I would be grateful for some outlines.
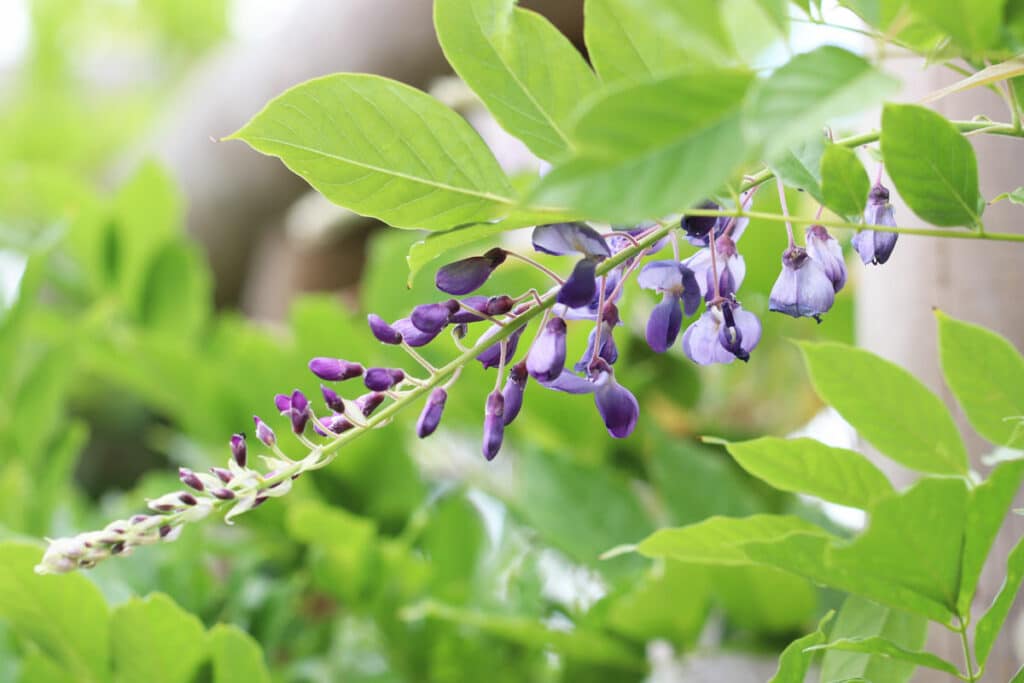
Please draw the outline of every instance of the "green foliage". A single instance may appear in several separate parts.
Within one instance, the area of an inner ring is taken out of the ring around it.
[[[113,611],[110,623],[110,635],[115,673],[114,680],[126,682],[144,680],[159,681],[163,683],[189,683],[205,657],[205,630],[201,622],[178,606],[167,596],[156,594],[144,599],[135,598]]]
[[[855,595],[849,595],[844,601],[829,635],[829,641],[876,637],[903,649],[913,651],[919,650],[925,645],[927,626],[926,620],[920,617],[879,605]],[[915,668],[914,664],[885,656],[878,652],[856,652],[851,650],[829,647],[822,658],[821,669],[821,681],[838,681],[862,678],[869,681],[880,680],[902,683],[909,679]]]
[[[863,166],[853,151],[848,148],[832,144],[826,148],[821,159],[821,190],[825,205],[839,215],[850,217],[859,217],[863,212],[870,188],[870,182]]]
[[[778,669],[769,683],[803,683],[811,663],[811,656],[807,653],[807,649],[826,641],[824,629],[834,616],[834,612],[829,611],[819,622],[817,630],[790,643],[780,655]]]
[[[770,167],[773,173],[784,182],[787,186],[806,191],[810,196],[821,203],[825,202],[822,186],[822,160],[827,142],[823,134],[813,137],[786,150],[777,155]]]
[[[1015,545],[1008,558],[1007,563],[1006,575],[1002,586],[992,603],[977,623],[975,634],[975,651],[979,667],[983,666],[1018,594],[1022,580],[1024,580],[1024,538]]]
[[[974,151],[969,142],[944,117],[920,106],[888,104],[883,110],[881,145],[887,169],[898,192],[912,210],[926,221],[939,226],[975,226],[980,219],[981,198],[979,194],[977,164]]]

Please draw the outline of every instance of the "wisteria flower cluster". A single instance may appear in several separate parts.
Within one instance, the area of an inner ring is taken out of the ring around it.
[[[375,314],[368,315],[369,330],[380,343],[402,348],[419,368],[369,367],[350,359],[320,356],[309,361],[309,369],[321,381],[322,409],[299,390],[275,395],[273,404],[306,454],[298,460],[286,455],[270,425],[255,415],[254,436],[264,450],[261,469],[253,464],[245,434],[232,435],[227,466],[200,473],[182,468],[179,473],[184,488],[147,502],[151,513],[113,522],[102,530],[52,541],[36,571],[56,574],[93,566],[109,556],[129,554],[135,547],[176,539],[186,523],[201,519],[216,509],[226,509],[225,522],[290,490],[293,479],[331,463],[345,441],[387,423],[395,412],[426,397],[415,428],[418,438],[430,437],[440,426],[450,389],[473,359],[495,374],[495,385],[485,399],[481,451],[491,461],[501,450],[505,430],[520,414],[530,380],[543,390],[591,395],[610,436],[624,439],[634,431],[641,411],[637,399],[615,374],[619,354],[615,340],[625,284],[635,275],[638,286],[661,295],[646,323],[646,341],[655,352],[666,353],[678,342],[685,357],[700,365],[749,360],[761,337],[761,322],[742,306],[739,295],[746,269],[738,246],[750,219],[745,215],[757,190],[754,185],[728,210],[709,200],[679,219],[602,232],[582,222],[541,225],[533,229],[532,244],[537,253],[576,259],[566,278],[530,257],[501,247],[442,266],[435,275],[436,288],[452,298],[416,305],[406,317],[389,322]],[[806,228],[804,247],[796,245],[792,228],[787,224],[789,243],[782,257],[782,270],[770,294],[770,310],[820,320],[846,282],[846,267],[841,246],[821,224]],[[544,294],[534,289],[518,295],[481,296],[475,293],[509,257],[528,263],[554,283]],[[895,246],[896,234],[864,229],[854,237],[854,246],[865,263],[885,263]],[[865,216],[867,225],[894,226],[888,191],[878,183],[872,188]],[[438,339],[447,330],[462,355],[438,369],[416,350]],[[566,335],[579,326],[588,330],[588,342],[582,357],[569,364]],[[532,319],[539,318],[529,345],[520,342]],[[682,259],[680,238],[699,249]],[[671,247],[671,258],[644,259]],[[475,331],[475,343],[465,343]]]

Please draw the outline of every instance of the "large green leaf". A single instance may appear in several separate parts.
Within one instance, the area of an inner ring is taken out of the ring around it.
[[[1011,342],[1004,337],[982,327],[952,318],[936,310],[940,358],[946,382],[974,428],[983,436],[995,444],[1018,447],[1024,443],[1024,359]]]
[[[735,59],[728,34],[722,22],[720,5],[713,2],[661,0],[586,0],[584,7],[585,14],[584,35],[590,58],[602,80],[609,82],[628,80],[642,80],[692,66],[727,63]]]
[[[711,594],[712,570],[706,567],[667,561],[663,563],[655,563],[642,579],[610,599],[605,622],[607,628],[637,641],[644,642],[658,638],[669,638],[673,643],[686,644],[694,642],[705,625]],[[664,609],[667,604],[673,605],[671,609]]]
[[[838,47],[824,46],[813,51],[796,56],[751,90],[744,109],[744,128],[750,142],[764,147],[767,159],[773,159],[790,146],[814,135],[835,117],[848,115],[879,103],[898,88],[898,81],[880,72],[864,59]]]
[[[824,135],[817,135],[793,146],[777,155],[770,165],[772,172],[788,186],[805,191],[819,203],[824,203],[824,197],[821,186],[821,159],[825,149],[826,141]]]
[[[801,629],[815,616],[818,605],[818,590],[812,583],[804,578],[770,566],[716,566],[711,570],[716,602],[728,619],[730,624],[742,629],[748,629],[761,633],[788,634]]]
[[[918,15],[928,20],[949,34],[955,44],[969,54],[981,55],[998,42],[1003,21],[1003,10],[1008,0],[972,0],[966,3],[961,0],[911,0],[911,6]]]
[[[1024,576],[1024,539],[1020,539],[1014,547],[1007,560],[1006,576],[999,592],[986,612],[978,621],[975,632],[975,653],[979,667],[983,666],[988,657],[1015,600]]]
[[[116,674],[114,679],[120,683],[134,683],[138,681],[151,681],[155,683],[189,683],[201,664],[207,657],[205,629],[197,617],[188,613],[163,594],[153,594],[144,599],[134,598],[114,611],[111,618],[111,641]]]
[[[363,215],[374,216],[396,227],[436,230],[487,219],[510,210],[516,202],[509,181],[482,140],[462,117],[421,91],[389,79],[363,74],[335,74],[297,85],[276,98],[229,139],[242,139],[258,151],[277,157],[329,199]]]
[[[870,182],[864,167],[853,150],[843,146],[833,144],[826,148],[821,160],[821,187],[825,205],[839,215],[852,218],[860,216],[863,212],[870,189]]]
[[[816,343],[804,342],[800,344],[813,384],[819,395],[857,429],[861,435],[893,460],[919,471],[942,474],[965,474],[968,468],[966,451],[955,424],[940,399],[907,371],[867,351],[836,343]]]
[[[434,19],[438,37],[447,58],[455,70],[478,95],[500,124],[509,132],[518,137],[538,156],[551,160],[566,157],[572,153],[568,122],[572,113],[583,99],[596,89],[597,81],[581,55],[563,35],[541,15],[515,7],[515,0],[438,0],[434,5]]]
[[[270,683],[271,678],[264,661],[263,653],[257,641],[236,626],[223,624],[218,624],[208,632],[208,647],[213,667],[213,683]]]
[[[677,75],[615,90],[583,112],[574,133],[586,151],[583,156],[557,167],[543,178],[534,194],[534,202],[616,222],[632,222],[684,209],[709,195],[730,177],[747,152],[739,129],[738,102],[751,80],[742,72],[714,72]]]
[[[844,651],[869,654],[887,658],[917,666],[921,666],[945,672],[956,676],[959,672],[955,665],[929,652],[907,649],[885,638],[877,636],[838,639],[822,645],[811,646],[810,650],[840,650]],[[875,680],[896,681],[901,679],[887,678],[880,678]]]
[[[314,501],[306,500],[297,502],[289,507],[286,521],[289,532],[295,539],[311,545],[310,567],[317,585],[335,595],[340,599],[354,602],[358,601],[372,581],[373,552],[377,538],[377,529],[372,520],[353,514],[339,507],[333,507]]]
[[[980,219],[977,161],[972,146],[947,119],[931,110],[915,105],[898,105],[890,104],[883,108],[881,146],[887,171],[900,195],[914,212],[923,219],[937,226],[975,226]]]
[[[40,547],[12,542],[0,543],[0,618],[7,621],[20,638],[38,648],[63,670],[70,680],[94,683],[109,681],[110,628],[107,606],[98,589],[85,576],[78,574],[57,577],[35,575],[33,568],[44,552]]]
[[[979,578],[987,556],[1024,477],[1024,459],[1000,463],[983,483],[971,489],[968,500],[960,591],[958,603],[961,614],[968,614]]]
[[[851,544],[832,550],[830,561],[852,572],[860,572],[909,589],[955,611],[958,597],[968,493],[966,484],[958,479],[924,478],[901,495],[883,500],[873,509],[868,529]]]
[[[834,616],[834,611],[829,611],[820,621],[815,631],[792,642],[780,653],[778,669],[769,683],[804,683],[813,655],[807,652],[808,648],[825,642],[826,636],[824,629]]]
[[[915,651],[924,647],[927,631],[927,620],[921,617],[880,605],[856,595],[850,595],[845,600],[829,635],[830,641],[861,637],[880,637],[905,649]],[[915,665],[872,653],[860,653],[836,648],[827,650],[823,658],[821,668],[821,681],[827,682],[861,678],[870,681],[884,681],[894,683],[904,683],[913,672]]]
[[[811,494],[828,501],[868,510],[878,501],[892,494],[893,487],[883,473],[860,454],[846,449],[829,447],[816,440],[806,438],[788,439],[766,437],[750,441],[727,443],[725,447],[741,466],[754,476],[781,490]]]

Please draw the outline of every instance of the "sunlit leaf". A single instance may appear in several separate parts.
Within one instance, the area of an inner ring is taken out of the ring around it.
[[[855,595],[847,596],[829,635],[830,640],[878,636],[907,650],[916,651],[924,647],[927,630],[927,620],[921,617],[880,605]],[[870,681],[890,681],[894,683],[904,683],[914,672],[914,665],[874,653],[864,653],[830,648],[823,654],[821,677],[822,681],[837,681],[860,678]]]
[[[197,617],[188,613],[163,594],[154,594],[143,599],[135,598],[113,611],[111,619],[111,637],[116,681],[126,683],[141,681],[153,681],[159,683],[189,683],[207,654],[205,629]]]
[[[863,212],[870,189],[870,182],[863,166],[854,151],[846,147],[834,144],[827,146],[821,160],[821,186],[825,205],[839,215],[852,218],[860,216]]]

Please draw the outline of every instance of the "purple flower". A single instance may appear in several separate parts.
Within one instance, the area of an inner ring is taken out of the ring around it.
[[[749,359],[749,355],[759,342],[761,334],[761,325],[755,315],[742,309],[739,305],[726,301],[719,305],[711,306],[693,323],[683,332],[682,345],[685,355],[697,364],[730,363],[737,358],[745,361]]]
[[[287,415],[291,409],[291,398],[287,395],[278,393],[274,397],[274,402],[275,406],[281,415]]]
[[[727,298],[735,294],[744,280],[746,271],[744,258],[737,251],[734,239],[726,234],[716,239],[716,263],[719,279],[719,297]],[[711,257],[710,248],[705,248],[698,251],[683,263],[693,271],[702,296],[709,301],[714,297],[714,281],[711,265]]]
[[[784,251],[782,259],[783,268],[771,291],[769,299],[769,310],[784,313],[793,317],[813,317],[820,323],[820,315],[828,311],[833,305],[835,294],[833,283],[819,263],[810,257],[805,249],[797,246],[791,246]]]
[[[367,388],[375,392],[385,392],[405,379],[405,374],[403,370],[396,368],[389,368],[375,367],[367,370],[364,377],[364,383]]]
[[[499,451],[502,444],[505,423],[504,418],[504,399],[501,392],[494,390],[488,395],[485,406],[485,417],[484,421],[482,450],[483,454],[488,461],[493,460]]]
[[[402,335],[394,328],[386,323],[380,316],[372,313],[368,315],[368,320],[371,331],[376,338],[383,343],[392,345],[396,345],[402,343]]]
[[[574,370],[578,372],[586,371],[594,357],[594,349],[599,328],[601,331],[601,347],[597,356],[610,365],[614,364],[618,358],[617,347],[614,340],[613,333],[614,327],[620,323],[617,306],[610,303],[605,306],[605,313],[599,326],[595,325],[588,337],[587,346],[580,360],[574,366]]]
[[[432,332],[425,332],[416,327],[413,323],[410,318],[403,318],[394,322],[392,327],[399,333],[402,341],[413,347],[417,347],[424,346],[436,338],[443,328],[443,326]]]
[[[437,271],[435,278],[435,285],[440,290],[453,295],[464,295],[472,292],[484,284],[494,270],[506,260],[506,252],[500,248],[495,248],[490,250],[483,255],[464,259],[445,265]]]
[[[244,434],[234,434],[230,440],[230,445],[232,457],[240,467],[245,468],[247,459],[247,448]]]
[[[587,256],[599,261],[611,256],[611,251],[606,241],[596,230],[582,223],[560,223],[536,226],[532,234],[532,242],[535,249],[540,252],[558,256],[576,253]]]
[[[884,264],[889,258],[899,237],[898,233],[881,232],[868,229],[857,232],[853,238],[852,243],[864,264]],[[877,183],[870,192],[864,215],[864,222],[868,224],[896,227],[892,206],[889,200],[890,195],[888,189]]]
[[[294,433],[302,435],[310,415],[308,400],[302,392],[297,389],[291,394],[291,407],[289,413]]]
[[[543,383],[548,388],[574,394],[594,394],[596,406],[610,434],[616,438],[624,438],[633,432],[639,415],[639,405],[633,394],[616,382],[612,368],[599,358],[592,366],[586,379],[565,371],[551,382]]]
[[[527,355],[526,366],[528,373],[540,382],[552,380],[560,374],[564,367],[566,355],[566,325],[564,320],[558,317],[553,317],[544,324]]]
[[[327,386],[321,385],[321,390],[325,403],[330,410],[341,413],[344,412],[344,401],[337,393]]]
[[[354,402],[357,408],[365,417],[369,417],[386,399],[386,394],[378,392],[371,392],[357,397]]]
[[[459,310],[459,303],[453,299],[443,303],[423,304],[415,307],[412,311],[409,318],[413,326],[422,332],[430,334],[437,334],[449,323],[451,315]]]
[[[363,365],[336,358],[322,357],[317,357],[310,360],[308,366],[311,372],[321,379],[328,381],[341,381],[360,376],[364,370]]]
[[[320,427],[314,424],[315,431],[322,436],[329,436],[338,435],[355,427],[344,415],[339,414],[335,414],[320,419],[319,422],[329,433],[325,433]]]
[[[703,245],[706,246],[709,242],[709,235],[718,222],[720,217],[714,216],[699,216],[683,215],[680,222],[680,226],[685,232],[690,243],[699,246]],[[717,211],[721,209],[719,205],[712,201],[706,200],[696,208],[703,210],[712,210]]]
[[[424,438],[432,434],[438,426],[443,412],[447,397],[447,392],[442,388],[436,388],[431,393],[418,419],[416,427],[416,431],[419,438]]]
[[[475,322],[485,319],[484,315],[489,316],[502,315],[509,312],[514,307],[514,302],[512,298],[506,295],[493,296],[495,297],[475,296],[462,300],[462,306],[450,316],[450,322],[460,324]],[[479,312],[478,315],[464,308],[468,307]]]
[[[268,447],[273,447],[276,442],[276,437],[272,429],[263,422],[258,416],[254,416],[255,429],[257,438]]]
[[[651,262],[645,265],[638,277],[638,283],[642,288],[655,290],[663,294],[662,302],[654,308],[647,324],[646,335],[647,342],[652,349],[660,353],[665,352],[675,341],[680,330],[684,311],[687,316],[694,314],[700,304],[700,289],[693,272],[681,263],[672,260]]]
[[[508,377],[502,391],[503,401],[503,421],[506,426],[512,422],[518,415],[522,406],[528,375],[525,361],[513,365],[510,369]]]
[[[805,238],[807,254],[820,265],[833,284],[834,292],[838,293],[845,284],[847,275],[845,261],[841,247],[838,241],[830,235],[825,227],[820,225],[810,225],[805,232]]]
[[[585,258],[578,261],[569,277],[562,285],[556,298],[556,302],[571,308],[576,308],[585,306],[593,300],[597,291],[596,272],[597,262],[590,258]]]
[[[481,362],[484,369],[496,367],[500,364],[501,352],[501,342],[493,344],[478,355],[476,359]],[[506,340],[506,345],[505,361],[509,363],[516,353],[518,343],[524,328],[520,327],[509,336]],[[492,336],[502,329],[500,326],[495,325],[485,332],[481,339]]]

